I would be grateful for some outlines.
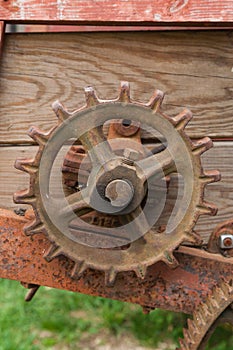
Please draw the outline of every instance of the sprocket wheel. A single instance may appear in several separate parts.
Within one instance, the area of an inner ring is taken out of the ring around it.
[[[208,296],[206,301],[200,304],[194,312],[193,319],[188,319],[187,327],[184,331],[184,339],[180,339],[180,348],[176,350],[204,350],[211,336],[215,330],[220,324],[229,323],[233,326],[233,286],[226,282],[222,281],[217,288],[216,286],[209,296]]]
[[[59,102],[54,103],[53,108],[58,118],[58,124],[46,134],[33,126],[29,131],[29,136],[39,144],[39,150],[34,159],[17,160],[15,167],[30,174],[30,189],[16,193],[14,199],[16,203],[32,205],[36,217],[25,229],[26,236],[43,232],[51,242],[51,246],[44,256],[47,262],[62,254],[75,262],[70,276],[77,278],[88,268],[104,271],[106,284],[113,285],[118,272],[135,271],[138,277],[145,278],[147,267],[159,261],[163,261],[171,267],[176,267],[178,263],[173,255],[173,251],[183,242],[201,245],[201,237],[193,229],[198,217],[203,214],[216,214],[216,207],[203,201],[205,185],[220,180],[219,171],[203,171],[201,164],[201,154],[212,146],[212,142],[208,137],[192,142],[184,130],[193,115],[187,110],[172,118],[162,113],[160,108],[164,95],[157,89],[147,105],[131,100],[128,82],[122,82],[118,99],[105,101],[98,99],[93,88],[85,89],[87,105],[71,113],[67,112]],[[142,125],[149,125],[166,138],[166,149],[158,154],[146,155],[143,159],[130,161],[114,154],[103,133],[102,126],[108,121],[116,118],[120,120],[133,120]],[[153,232],[152,226],[144,212],[147,204],[142,205],[150,186],[151,179],[158,181],[173,173],[180,173],[184,181],[184,193],[172,228],[169,233]],[[81,142],[92,163],[92,167],[86,189],[64,196],[61,174],[58,190],[58,200],[51,195],[50,181],[54,162],[61,148],[71,139]],[[93,209],[101,212],[122,217],[123,227],[101,229],[99,242],[92,238],[93,226],[82,223],[82,233],[72,236],[69,227],[70,221]],[[112,236],[118,238],[113,242],[120,249],[114,249]]]

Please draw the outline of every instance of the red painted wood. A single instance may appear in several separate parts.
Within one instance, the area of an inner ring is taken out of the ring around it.
[[[130,25],[162,25],[170,24],[183,25],[209,25],[213,26],[226,25],[232,25],[233,21],[233,0],[227,0],[158,0],[154,1],[150,0],[85,0],[74,0],[70,1],[64,0],[52,0],[48,1],[40,0],[0,0],[0,20],[24,22],[51,22],[83,24],[93,24],[97,25],[110,24],[117,25],[121,24]]]
[[[1,56],[3,42],[3,39],[5,31],[5,23],[4,21],[0,21],[0,58]]]

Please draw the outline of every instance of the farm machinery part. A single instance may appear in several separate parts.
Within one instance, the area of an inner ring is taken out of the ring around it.
[[[29,131],[29,135],[40,147],[34,159],[18,159],[15,167],[30,174],[30,187],[15,194],[14,201],[20,204],[30,204],[33,209],[23,231],[35,242],[40,236],[40,243],[37,253],[42,259],[43,268],[56,265],[57,273],[52,274],[54,278],[63,278],[63,282],[52,282],[55,286],[60,283],[68,289],[139,303],[147,310],[157,307],[190,313],[194,313],[194,320],[188,322],[188,330],[184,330],[184,339],[181,343],[181,349],[201,349],[217,320],[232,320],[232,245],[232,233],[224,223],[210,238],[208,245],[204,245],[200,235],[193,230],[200,215],[215,215],[217,211],[215,206],[204,201],[205,186],[221,179],[218,171],[203,171],[200,156],[212,146],[212,141],[207,137],[200,140],[191,140],[184,129],[193,116],[188,109],[172,118],[162,112],[163,93],[157,89],[147,105],[131,99],[129,84],[123,81],[117,100],[100,100],[91,86],[85,89],[86,105],[70,114],[58,101],[52,105],[58,119],[58,124],[46,134],[33,126]],[[32,279],[27,286],[32,287],[27,297],[29,301],[40,285],[48,283],[44,275],[44,283],[37,283],[38,279]],[[196,278],[190,284],[191,275]]]
[[[223,324],[227,323],[233,325],[233,286],[226,283],[222,282],[218,287],[214,288],[212,292],[204,302],[200,304],[194,312],[192,320],[188,319],[187,325],[187,329],[184,329],[184,339],[180,340],[180,350],[204,350],[210,338],[218,326],[223,323]]]

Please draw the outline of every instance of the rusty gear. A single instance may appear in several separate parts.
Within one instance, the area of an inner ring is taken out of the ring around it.
[[[219,324],[226,323],[231,323],[233,326],[233,308],[232,310],[233,302],[233,291],[232,280],[230,284],[223,281],[220,285],[214,289],[205,302],[200,304],[194,312],[193,315],[193,319],[188,319],[187,327],[184,331],[184,338],[180,340],[180,348],[177,350],[204,350],[211,336],[216,328]]]
[[[15,167],[30,174],[30,189],[14,194],[15,203],[29,204],[34,208],[35,218],[25,229],[27,236],[42,232],[46,234],[52,244],[44,256],[47,262],[62,254],[74,261],[74,266],[71,276],[78,279],[86,269],[90,268],[104,271],[107,285],[113,285],[118,272],[125,271],[134,271],[140,279],[145,277],[147,267],[161,260],[172,267],[176,267],[178,263],[172,253],[182,242],[189,242],[195,244],[201,244],[201,237],[192,230],[199,216],[203,214],[216,214],[216,208],[203,200],[205,186],[220,179],[218,171],[203,171],[200,158],[201,154],[212,146],[212,141],[207,137],[197,141],[191,141],[184,130],[186,126],[192,117],[191,112],[187,110],[174,117],[169,117],[160,112],[160,108],[163,98],[163,93],[157,89],[148,104],[139,103],[131,100],[129,86],[125,81],[121,86],[119,97],[115,100],[102,101],[98,99],[93,89],[89,87],[85,90],[86,94],[86,106],[72,113],[68,113],[58,101],[52,106],[58,118],[58,125],[47,133],[32,127],[28,133],[39,145],[39,150],[34,159],[17,160]],[[89,191],[84,197],[81,190],[65,197],[69,204],[64,208],[56,207],[57,203],[50,201],[49,192],[41,193],[40,182],[48,191],[51,168],[56,155],[68,137],[78,139],[89,155],[93,164],[101,167],[100,173],[90,173],[88,183],[103,195],[108,184],[113,180],[120,186],[119,180],[126,177],[126,182],[134,184],[132,191],[132,200],[120,209],[109,202],[105,205],[111,206],[122,219],[122,223],[134,223],[131,227],[131,234],[138,230],[144,230],[143,238],[136,235],[130,244],[118,228],[105,229],[104,243],[112,236],[117,235],[121,249],[104,249],[84,244],[89,240],[86,226],[80,234],[83,238],[83,244],[75,241],[64,235],[50,219],[49,211],[70,219],[76,211],[80,217],[93,209]],[[166,234],[152,231],[143,212],[140,203],[145,196],[145,183],[152,177],[156,176],[161,169],[165,177],[174,171],[182,174],[185,184],[185,190],[183,201],[187,206],[177,215],[179,219],[176,227],[172,234]],[[112,120],[113,116],[120,119],[129,120],[134,119],[138,122],[150,125],[167,138],[168,146],[163,152],[129,163],[120,157],[115,156],[103,135],[101,127],[107,121]],[[46,208],[46,196],[49,202]],[[97,179],[101,186],[97,187]],[[91,128],[86,130],[88,123]]]

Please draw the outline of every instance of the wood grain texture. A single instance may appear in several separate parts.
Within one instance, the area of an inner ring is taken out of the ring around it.
[[[206,240],[216,225],[227,219],[232,219],[233,199],[233,181],[232,177],[233,171],[233,143],[229,142],[216,142],[214,147],[203,155],[203,165],[206,170],[219,169],[222,175],[222,180],[217,183],[211,184],[206,187],[205,199],[217,205],[219,209],[217,216],[213,217],[209,216],[202,216],[199,220],[196,226],[196,230],[201,233],[202,237]],[[28,187],[29,179],[29,175],[17,170],[13,166],[16,158],[33,157],[35,156],[37,148],[36,146],[26,146],[24,147],[0,147],[0,207],[7,208],[12,208],[26,207],[24,206],[14,204],[12,198],[14,192]],[[56,165],[54,174],[60,170],[60,165]]]
[[[202,158],[203,160],[203,165],[204,169],[218,169],[221,174],[221,181],[211,184],[206,187],[205,194],[205,200],[210,202],[215,203],[218,208],[218,212],[216,216],[210,216],[206,215],[199,218],[198,223],[194,228],[203,235],[201,236],[205,238],[209,237],[209,235],[218,224],[226,220],[229,220],[233,218],[233,183],[232,179],[233,167],[233,142],[214,142],[214,147],[204,154]]]
[[[0,20],[7,20],[24,22],[28,21],[37,22],[47,22],[58,21],[62,23],[71,22],[77,24],[85,23],[96,24],[105,24],[110,23],[115,25],[118,24],[163,24],[172,23],[182,25],[187,23],[196,24],[205,24],[218,25],[223,23],[228,24],[232,24],[233,20],[233,4],[231,0],[224,0],[220,1],[216,0],[208,1],[210,0],[159,0],[155,1],[147,0],[138,1],[138,0],[75,0],[71,1],[61,0],[52,0],[48,1],[40,0],[18,0],[14,1],[11,0],[7,1],[1,1],[0,8]]]
[[[187,107],[192,110],[194,117],[187,129],[188,134],[192,137],[210,136],[214,138],[233,138],[233,82],[232,59],[233,35],[231,31],[218,31],[204,32],[195,32],[103,33],[49,34],[5,34],[5,40],[4,51],[0,68],[0,143],[26,143],[32,141],[25,135],[30,125],[35,125],[45,130],[56,124],[56,118],[51,108],[51,103],[58,99],[71,111],[85,104],[83,88],[91,84],[95,87],[100,98],[114,98],[118,95],[119,81],[128,80],[131,84],[131,94],[133,98],[144,102],[148,101],[155,88],[166,92],[163,108],[169,115],[174,115]]]

